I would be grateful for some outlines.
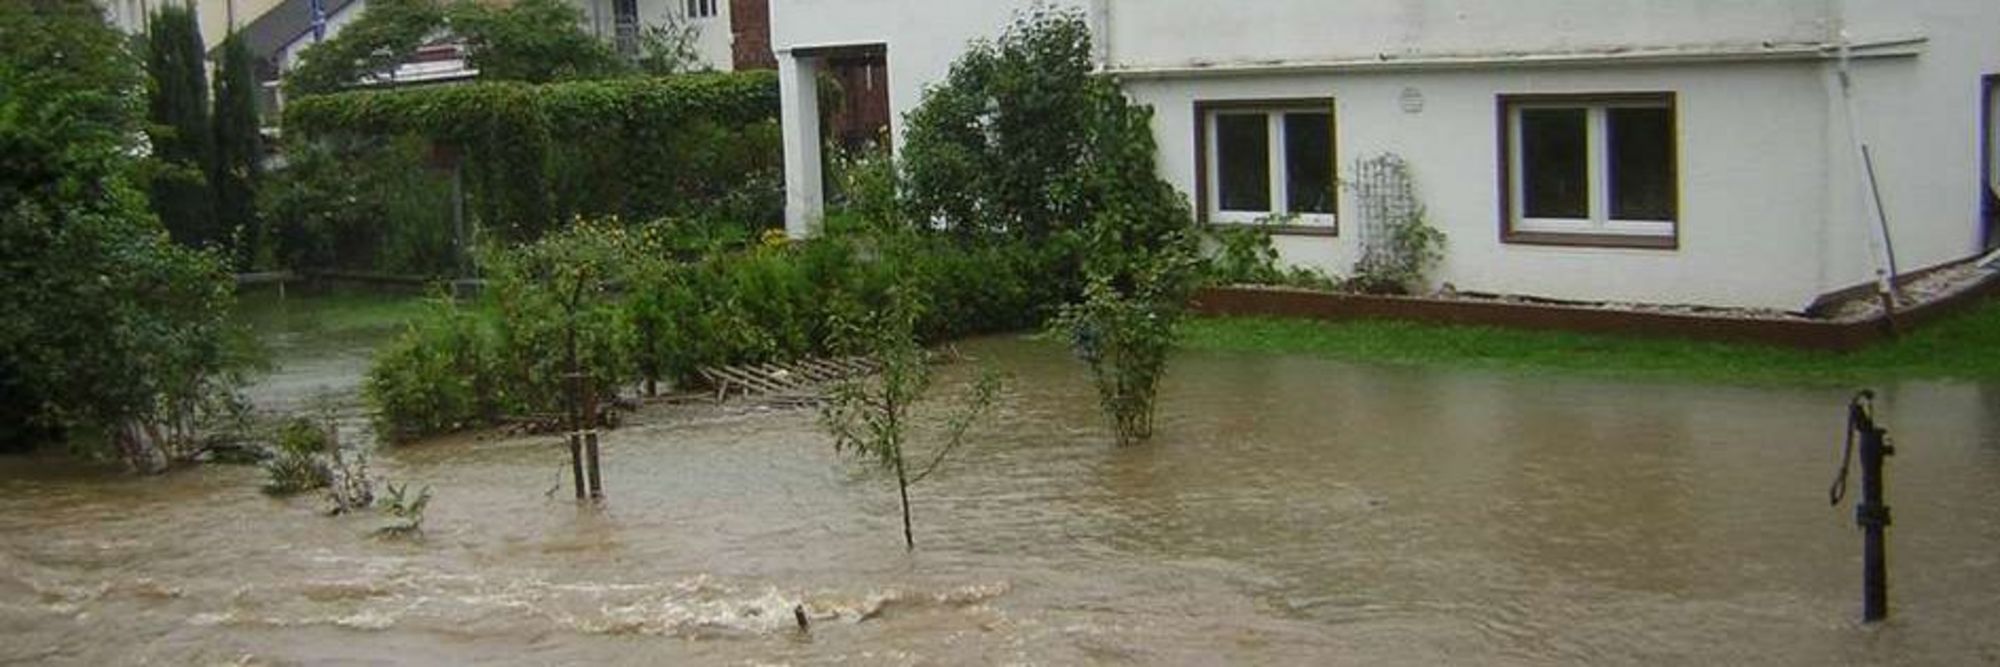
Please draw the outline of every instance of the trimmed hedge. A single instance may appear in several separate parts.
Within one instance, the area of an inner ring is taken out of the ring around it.
[[[780,99],[775,72],[754,71],[730,73],[697,73],[664,78],[630,78],[550,83],[488,82],[432,87],[359,90],[303,97],[285,106],[284,122],[288,132],[320,133],[341,132],[380,135],[414,133],[449,142],[476,143],[494,130],[561,135],[567,140],[577,135],[698,118],[737,125],[776,119]]]
[[[380,136],[419,135],[462,154],[474,211],[487,231],[512,241],[530,241],[576,217],[654,218],[720,216],[754,227],[775,224],[782,211],[781,154],[777,121],[779,92],[774,72],[742,72],[534,84],[497,82],[434,87],[352,91],[304,97],[288,104],[283,118],[288,136],[311,140],[341,135]]]

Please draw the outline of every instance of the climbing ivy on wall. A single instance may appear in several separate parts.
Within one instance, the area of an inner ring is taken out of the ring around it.
[[[487,231],[511,240],[535,239],[561,221],[577,216],[615,215],[633,219],[699,214],[696,207],[731,195],[741,184],[768,181],[781,165],[777,128],[778,86],[773,72],[746,72],[535,84],[496,82],[444,87],[354,91],[300,98],[285,108],[285,134],[309,139],[339,135],[392,136],[415,133],[461,154],[474,209]]]

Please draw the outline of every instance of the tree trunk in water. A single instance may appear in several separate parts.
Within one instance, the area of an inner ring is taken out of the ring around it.
[[[908,484],[904,466],[899,457],[896,467],[901,503],[904,532],[906,539],[906,551],[914,551],[914,544],[909,499],[907,490]]]

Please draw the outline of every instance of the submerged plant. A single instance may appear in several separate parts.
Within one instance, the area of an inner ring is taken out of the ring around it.
[[[869,357],[879,368],[875,374],[845,381],[834,386],[819,414],[822,427],[834,437],[835,451],[853,454],[894,473],[897,482],[907,549],[914,549],[908,488],[937,471],[948,456],[963,444],[967,430],[991,407],[1001,383],[998,374],[986,369],[941,425],[921,422],[914,410],[925,400],[933,378],[933,369],[912,333],[920,308],[904,288],[891,288],[887,307],[857,318],[840,318],[834,325],[849,351]],[[938,443],[920,468],[913,468],[907,456],[911,435],[922,430],[941,430]]]
[[[334,506],[329,513],[339,515],[370,507],[374,505],[374,480],[369,472],[368,458],[365,452],[346,452],[336,442],[330,449],[331,480],[328,497]]]
[[[406,538],[421,535],[425,510],[432,497],[431,487],[425,486],[413,496],[408,494],[409,485],[389,483],[386,487],[386,503],[383,510],[401,521],[376,530],[376,535],[387,538]]]
[[[263,487],[266,493],[283,496],[326,487],[332,483],[332,471],[324,459],[334,442],[330,428],[305,417],[298,417],[288,421],[280,427],[273,456],[263,464],[269,479]]]

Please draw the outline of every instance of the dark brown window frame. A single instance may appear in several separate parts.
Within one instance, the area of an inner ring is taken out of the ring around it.
[[[1237,110],[1288,110],[1323,109],[1329,114],[1331,174],[1339,174],[1338,118],[1334,97],[1306,97],[1302,98],[1279,98],[1212,100],[1198,100],[1193,103],[1196,178],[1195,183],[1196,218],[1199,224],[1223,227],[1263,229],[1279,235],[1337,237],[1341,223],[1341,213],[1337,185],[1333,205],[1334,225],[1267,225],[1227,222],[1211,222],[1209,211],[1209,118],[1213,113]],[[1275,206],[1283,203],[1273,202]]]
[[[1677,93],[1671,91],[1567,94],[1501,94],[1496,97],[1499,213],[1500,242],[1508,244],[1665,250],[1679,250],[1684,204],[1681,173],[1684,169],[1680,139],[1681,127]],[[1527,231],[1514,229],[1512,156],[1513,151],[1511,111],[1515,105],[1552,103],[1591,106],[1634,102],[1663,103],[1673,118],[1674,184],[1675,214],[1671,234],[1660,236],[1574,232]]]

